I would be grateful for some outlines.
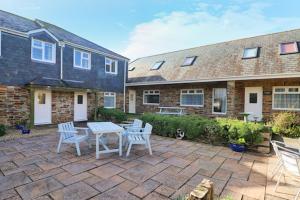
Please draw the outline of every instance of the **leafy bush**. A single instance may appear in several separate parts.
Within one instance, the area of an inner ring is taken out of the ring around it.
[[[115,109],[108,109],[103,107],[99,107],[97,110],[97,120],[112,121],[118,123],[120,123],[127,120],[127,115],[123,112],[121,110]]]
[[[142,120],[153,125],[153,132],[157,134],[163,136],[174,137],[178,128],[185,132],[186,139],[193,140],[200,140],[205,141],[211,143],[227,143],[232,142],[236,143],[244,141],[247,145],[251,145],[261,143],[263,139],[261,133],[264,129],[264,124],[255,123],[250,122],[246,123],[240,120],[223,118],[217,119],[209,119],[209,118],[192,115],[188,116],[173,116],[153,114],[145,114],[141,116],[141,120]]]
[[[0,136],[2,136],[6,134],[6,129],[4,125],[0,124]]]
[[[280,134],[289,137],[300,137],[300,118],[296,113],[292,112],[281,112],[283,113],[274,114],[271,121],[272,129],[273,133],[278,134]]]

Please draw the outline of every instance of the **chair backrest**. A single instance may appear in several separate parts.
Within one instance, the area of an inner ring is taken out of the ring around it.
[[[132,126],[134,127],[141,128],[143,124],[143,121],[139,119],[134,119],[133,125]]]
[[[278,146],[278,148],[279,156],[280,156],[284,167],[286,171],[296,176],[300,177],[300,154],[290,150],[284,147]]]
[[[149,136],[152,132],[152,127],[153,129],[152,125],[151,125],[148,123],[146,123],[143,133],[145,134],[149,134]]]
[[[67,122],[65,123],[58,124],[58,127],[59,131],[61,134],[64,140],[75,136],[74,132],[71,131],[76,131],[75,127],[74,126],[73,122]]]
[[[272,140],[271,139],[271,143],[273,147],[275,153],[277,157],[279,157],[278,146],[278,144],[282,144],[279,146],[285,146],[284,143],[278,141]]]

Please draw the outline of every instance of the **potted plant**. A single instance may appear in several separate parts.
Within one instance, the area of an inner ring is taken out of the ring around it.
[[[236,139],[230,139],[230,143],[229,145],[232,150],[236,152],[242,152],[246,151],[246,142],[244,138],[240,138]]]
[[[22,133],[23,134],[29,134],[30,133],[30,129],[26,128],[27,126],[28,128],[28,124],[27,120],[21,120],[23,121],[19,121],[16,125],[16,129],[20,130]]]
[[[25,127],[24,121],[21,120],[16,122],[16,126],[15,126],[17,130],[23,130]]]

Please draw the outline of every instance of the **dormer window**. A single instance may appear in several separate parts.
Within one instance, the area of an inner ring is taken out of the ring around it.
[[[286,54],[297,53],[298,51],[298,47],[297,42],[289,42],[287,43],[281,43],[280,46],[280,54]]]
[[[114,59],[108,58],[106,56],[105,61],[105,72],[111,74],[117,74],[118,72],[118,61],[116,60],[112,60]]]
[[[255,48],[245,48],[244,51],[243,55],[243,59],[256,58],[258,57],[258,50],[259,48],[257,47],[253,47]]]
[[[52,43],[47,42],[35,39],[32,39],[31,48],[31,59],[35,61],[38,61],[50,63],[55,63],[56,61],[56,45]]]
[[[190,57],[186,57],[182,65],[183,66],[189,66],[193,65],[193,64],[195,61],[197,57],[196,56],[192,56]]]
[[[76,49],[74,49],[74,60],[73,58],[74,67],[84,69],[91,69],[91,54],[87,52]]]
[[[155,63],[151,68],[151,70],[157,70],[163,65],[164,61],[159,61]]]

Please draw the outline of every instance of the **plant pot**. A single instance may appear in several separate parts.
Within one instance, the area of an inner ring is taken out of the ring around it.
[[[30,134],[30,129],[22,129],[22,134]]]
[[[23,130],[24,128],[24,126],[22,125],[16,125],[16,129],[19,130]]]
[[[229,145],[232,150],[236,152],[245,152],[246,150],[246,146],[241,144],[232,144],[232,143]]]

